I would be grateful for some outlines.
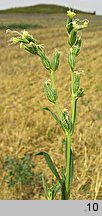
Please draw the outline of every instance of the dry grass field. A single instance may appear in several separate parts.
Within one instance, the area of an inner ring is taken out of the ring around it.
[[[44,93],[43,84],[45,80],[49,78],[49,75],[42,65],[37,56],[33,56],[16,46],[8,46],[8,41],[11,35],[6,35],[4,30],[0,29],[0,34],[0,199],[44,199],[44,193],[41,182],[38,175],[41,171],[45,175],[50,185],[51,181],[52,175],[45,161],[42,157],[34,157],[33,154],[39,151],[48,151],[53,160],[58,168],[59,170],[64,164],[64,154],[62,146],[63,136],[62,132],[48,112],[42,110],[43,107],[50,107],[53,111],[54,109],[53,105],[48,102]],[[73,137],[72,146],[74,153],[75,173],[71,193],[71,199],[75,200],[76,199],[82,200],[87,199],[102,199],[102,115],[102,33],[102,16],[86,15],[80,15],[80,17],[89,19],[90,23],[88,28],[82,32],[83,42],[81,52],[78,58],[78,62],[75,70],[84,71],[86,76],[83,75],[81,81],[81,85],[85,90],[85,95],[78,103],[76,129]],[[71,103],[70,86],[71,76],[69,67],[67,63],[68,41],[65,26],[66,14],[30,15],[0,14],[0,25],[17,24],[21,23],[36,24],[42,27],[36,28],[30,28],[29,31],[34,37],[38,39],[41,44],[44,44],[47,55],[48,55],[50,59],[55,48],[58,48],[61,52],[61,56],[59,69],[56,73],[56,81],[61,109],[66,108],[70,109]],[[21,186],[17,192],[14,188],[9,189],[6,182],[4,180],[5,173],[4,168],[4,161],[7,156],[12,156],[18,159],[22,157],[25,154],[31,154],[35,164],[34,172],[35,174],[35,187],[25,187]]]

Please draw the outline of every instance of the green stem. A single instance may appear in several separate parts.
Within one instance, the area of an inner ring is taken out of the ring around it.
[[[72,131],[73,134],[74,130],[76,119],[76,109],[77,101],[72,95],[72,126],[73,124]]]
[[[70,175],[70,155],[71,141],[71,134],[69,131],[67,135],[66,151],[66,176],[65,183],[66,195],[66,199],[68,199],[68,197],[70,190],[70,183],[69,179]]]
[[[72,71],[72,134],[74,132],[74,128],[76,119],[76,110],[77,100],[75,96],[73,91],[74,81],[74,71]]]
[[[55,79],[54,75],[54,71],[51,71],[51,78],[53,90],[54,88],[56,90]],[[61,117],[61,111],[60,111],[58,99],[57,99],[55,103],[57,114],[58,112],[59,117]],[[58,91],[56,91],[56,92],[57,92]]]

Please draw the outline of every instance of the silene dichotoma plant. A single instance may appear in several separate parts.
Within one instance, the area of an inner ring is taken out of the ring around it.
[[[49,112],[61,128],[65,135],[65,162],[66,160],[65,166],[59,173],[51,158],[47,152],[40,152],[35,155],[43,155],[46,161],[48,166],[52,172],[56,181],[52,179],[52,184],[50,188],[48,186],[46,182],[44,177],[42,175],[42,180],[45,192],[46,199],[51,200],[55,199],[56,195],[59,190],[61,191],[61,199],[66,200],[70,199],[71,185],[72,184],[74,171],[73,166],[73,153],[71,147],[71,141],[74,131],[76,119],[76,111],[78,99],[84,95],[84,90],[80,86],[80,73],[75,73],[75,69],[77,57],[79,55],[82,41],[81,39],[80,32],[81,31],[88,26],[88,20],[75,19],[76,14],[72,10],[67,11],[67,19],[66,28],[68,35],[69,48],[68,55],[68,63],[70,67],[71,71],[71,96],[72,100],[71,109],[71,117],[66,109],[62,111],[60,110],[57,91],[55,81],[55,74],[58,68],[59,64],[60,56],[60,52],[55,48],[51,62],[46,55],[43,46],[39,44],[37,40],[25,30],[21,31],[20,33],[15,31],[7,30],[7,31],[18,35],[13,37],[9,40],[10,44],[15,44],[19,43],[21,48],[25,49],[32,54],[40,57],[42,63],[45,68],[49,73],[50,79],[44,82],[44,91],[46,95],[48,100],[54,105],[56,110],[56,114],[47,107],[43,109]]]

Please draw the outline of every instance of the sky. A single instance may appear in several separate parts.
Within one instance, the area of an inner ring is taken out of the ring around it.
[[[57,4],[66,6],[76,8],[74,9],[79,9],[85,11],[89,11],[91,12],[96,11],[97,14],[102,15],[102,0],[0,0],[0,9],[5,9],[14,7],[25,6],[33,5],[38,4],[44,3],[49,4]]]

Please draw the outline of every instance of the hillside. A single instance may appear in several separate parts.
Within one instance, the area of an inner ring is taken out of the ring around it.
[[[26,7],[21,7],[8,9],[4,10],[0,10],[0,14],[3,13],[28,13],[26,14],[30,13],[28,14],[33,13],[47,13],[47,14],[51,13],[49,14],[54,13],[65,13],[68,9],[67,7],[56,5],[44,4],[40,4],[38,5]],[[77,13],[88,13],[86,12],[75,10]]]

